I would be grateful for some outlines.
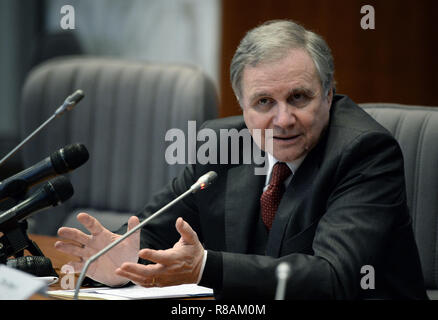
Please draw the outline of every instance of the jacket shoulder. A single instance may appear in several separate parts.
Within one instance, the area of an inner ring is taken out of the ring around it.
[[[246,126],[242,115],[237,115],[239,116],[234,116],[221,118],[217,119],[209,120],[203,123],[203,124],[200,129],[208,128],[217,131],[221,129],[236,129],[238,130],[246,128]]]
[[[337,149],[341,149],[351,144],[365,139],[382,138],[386,140],[392,141],[392,143],[398,144],[396,140],[391,133],[374,119],[368,113],[346,96],[336,95],[334,98],[330,112],[330,118],[328,128],[328,144]]]
[[[372,132],[392,135],[390,133],[390,132],[381,125],[364,110],[354,102],[347,96],[341,95],[336,95],[333,100],[332,106],[330,112],[330,120],[329,127],[346,133],[348,132],[352,135],[359,135],[366,132]]]

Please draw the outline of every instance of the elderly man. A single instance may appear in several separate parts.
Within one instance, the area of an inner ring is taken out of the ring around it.
[[[143,219],[188,189],[201,176],[212,169],[218,173],[217,181],[209,188],[188,198],[154,220],[139,233],[126,240],[92,265],[86,275],[108,285],[122,285],[130,281],[147,287],[194,283],[213,288],[217,298],[273,298],[277,282],[275,271],[280,262],[287,262],[292,270],[287,285],[286,298],[311,299],[415,298],[427,300],[419,258],[406,202],[403,159],[399,146],[393,137],[346,96],[335,95],[333,59],[330,50],[322,38],[291,21],[270,21],[248,32],[240,44],[231,63],[231,79],[233,88],[243,111],[243,116],[214,120],[203,125],[219,134],[221,129],[260,129],[263,137],[266,129],[272,129],[272,150],[267,150],[262,138],[259,146],[267,152],[267,176],[254,174],[254,164],[191,164],[149,203],[140,214],[129,219],[127,228],[131,229]],[[82,212],[77,219],[92,233],[88,235],[76,229],[60,228],[58,233],[62,237],[80,242],[81,246],[60,242],[55,245],[60,250],[78,256],[80,261],[71,263],[79,272],[85,260],[119,236],[105,229],[97,220]],[[372,274],[364,274],[364,270],[372,270]]]

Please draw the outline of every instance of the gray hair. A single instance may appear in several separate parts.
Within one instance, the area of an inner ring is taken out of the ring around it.
[[[262,62],[272,62],[285,56],[290,49],[305,49],[309,54],[313,61],[318,72],[322,87],[326,96],[331,89],[335,89],[334,72],[334,63],[330,48],[320,36],[289,20],[271,20],[249,31],[241,41],[235,53],[230,66],[230,74],[232,87],[237,98],[241,104],[242,92],[241,82],[244,68],[249,65],[253,67]]]

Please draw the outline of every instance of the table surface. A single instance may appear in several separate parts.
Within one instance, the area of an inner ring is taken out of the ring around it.
[[[39,235],[29,235],[29,238],[35,242],[41,250],[46,257],[50,258],[52,263],[53,267],[60,277],[62,277],[61,269],[63,265],[67,264],[69,262],[77,259],[73,256],[66,254],[55,249],[54,245],[56,241],[61,240],[58,238],[49,236]],[[33,295],[30,300],[51,300],[52,298],[40,295]],[[55,284],[49,286],[49,290],[58,290],[62,289],[60,285],[60,280]],[[79,274],[75,274],[76,280],[77,280]]]

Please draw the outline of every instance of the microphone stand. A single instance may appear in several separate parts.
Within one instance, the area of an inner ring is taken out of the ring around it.
[[[0,161],[0,167],[8,159],[13,155],[26,143],[31,139],[46,126],[55,118],[63,114],[67,111],[71,110],[84,96],[82,90],[78,90],[65,99],[64,103],[57,109],[53,115],[42,124],[34,131],[4,157]]]
[[[205,188],[218,176],[215,172],[210,172],[203,176],[185,192],[166,205],[143,221],[138,225],[126,233],[121,237],[108,245],[100,251],[88,259],[85,264],[81,272],[75,289],[74,298],[76,301],[78,298],[79,291],[82,283],[85,277],[85,275],[91,263],[92,263],[104,254],[121,242],[138,230],[144,226],[151,220],[161,214],[181,200],[189,195]],[[202,179],[210,174],[210,180]]]
[[[0,231],[4,234],[0,239],[0,263],[6,264],[9,256],[20,257],[24,256],[24,250],[27,249],[32,255],[45,257],[44,255],[36,243],[30,239],[27,234],[27,229],[28,225],[26,220],[19,222],[15,221],[8,223],[2,225]],[[74,93],[67,97],[61,106],[57,108],[53,115],[42,124],[4,157],[0,161],[0,166],[17,152],[20,148],[37,134],[55,118],[72,109],[84,96],[83,91],[77,89]],[[14,186],[5,191],[7,196],[10,196],[16,203],[22,197],[25,191],[26,187],[22,181],[16,181]],[[57,276],[57,274],[52,267],[51,273]]]
[[[27,220],[19,221],[13,221],[1,226],[0,231],[4,234],[0,239],[0,264],[6,264],[8,257],[14,256],[15,258],[24,256],[24,250],[27,249],[32,255],[37,256],[44,256],[37,244],[28,237],[27,232],[28,225]],[[21,189],[20,192],[13,195],[10,199],[16,204],[23,200],[25,194]]]
[[[27,221],[25,220],[21,222],[14,222],[2,228],[1,233],[2,231],[3,235],[0,239],[0,263],[6,264],[7,258],[11,256],[18,257],[22,257],[24,254],[24,250],[27,249],[32,255],[37,256],[45,256],[35,242],[30,239],[27,234]]]

